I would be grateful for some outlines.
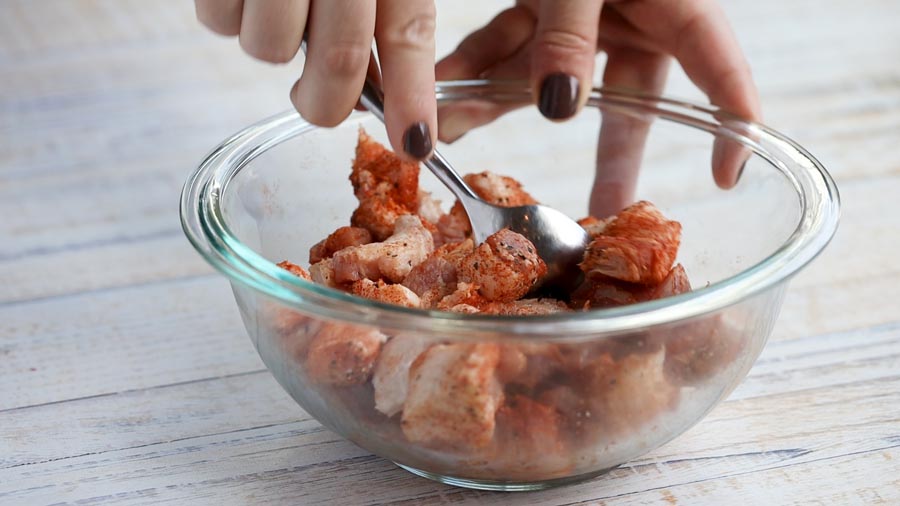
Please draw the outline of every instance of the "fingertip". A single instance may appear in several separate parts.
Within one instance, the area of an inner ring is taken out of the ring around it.
[[[577,77],[561,72],[553,72],[542,79],[537,98],[539,111],[545,117],[552,120],[564,120],[570,118],[576,114],[580,105],[581,86]]]
[[[428,124],[422,121],[418,121],[407,127],[403,134],[402,141],[402,150],[408,158],[418,161],[426,159],[432,154],[434,143],[431,129]]]
[[[293,85],[289,93],[289,97],[292,104],[299,114],[301,111],[299,95],[300,81],[298,78]]]
[[[728,169],[724,162],[725,158],[725,145],[722,139],[718,137],[714,139],[711,160],[711,168],[714,182],[718,188],[725,190],[730,189],[733,185],[733,178],[728,173]]]
[[[422,85],[410,88],[410,83],[405,83],[407,89],[385,88],[384,105],[384,120],[390,143],[396,153],[404,159],[410,161],[419,161],[429,157],[437,141],[438,123],[437,101],[434,90],[434,81],[428,86]],[[385,73],[387,83],[392,74]]]
[[[713,170],[713,175],[714,181],[717,187],[723,190],[730,190],[735,184],[735,182],[725,178],[719,173]]]
[[[734,188],[741,179],[745,170],[748,161],[752,153],[748,147],[734,140],[722,137],[717,137],[714,142],[711,160],[713,177],[715,183],[720,189],[727,190]]]
[[[378,15],[375,21],[375,36],[382,73],[385,119],[391,144],[399,155],[406,159],[419,160],[429,157],[434,147],[437,125],[437,105],[435,93],[435,51],[434,47],[435,7],[432,0],[411,0],[402,2],[378,2]]]
[[[741,165],[737,173],[734,183],[735,185],[739,182],[740,182],[746,168],[747,164],[749,160],[745,160]]]
[[[560,121],[570,118],[577,113],[587,100],[593,77],[594,61],[596,56],[598,32],[602,0],[574,2],[555,2],[547,0],[540,3],[537,23],[533,43],[531,63],[531,84],[539,110],[548,119]]]
[[[412,90],[408,93],[400,93],[396,90],[389,94],[386,89],[384,99],[385,123],[390,143],[396,153],[406,160],[413,161],[419,161],[429,157],[437,141],[438,127],[437,104],[432,83],[429,95],[424,91]]]
[[[736,171],[719,171],[713,170],[714,181],[719,188],[725,190],[729,190],[735,187],[741,180],[747,162],[745,161],[740,165]]]

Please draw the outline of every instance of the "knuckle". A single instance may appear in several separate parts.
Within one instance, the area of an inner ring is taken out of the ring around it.
[[[509,29],[509,27],[525,27],[529,28],[533,27],[536,21],[533,15],[525,8],[521,6],[516,6],[503,11],[490,23],[500,29]]]
[[[352,44],[338,44],[326,49],[323,60],[324,72],[335,77],[352,77],[364,72],[367,67],[371,52],[370,48],[363,45],[354,43]]]
[[[563,29],[553,29],[540,32],[537,42],[538,47],[555,54],[565,55],[591,53],[592,55],[595,49],[596,41],[591,40],[583,34]]]
[[[706,17],[703,12],[699,11],[687,17],[683,23],[677,28],[674,37],[674,54],[679,55],[690,50],[692,45],[696,44],[697,39],[697,35],[701,33],[705,29]]]
[[[295,52],[284,45],[268,44],[264,44],[243,36],[239,36],[239,44],[246,53],[255,58],[267,62],[279,64],[288,63],[293,59]]]
[[[396,29],[388,29],[383,34],[383,40],[393,47],[417,50],[434,46],[435,28],[436,28],[434,7],[432,4],[427,10],[416,13],[399,25]]]

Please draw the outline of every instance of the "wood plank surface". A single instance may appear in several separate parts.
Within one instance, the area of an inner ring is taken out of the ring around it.
[[[242,55],[236,41],[211,35],[196,23],[189,0],[6,0],[0,4],[0,505],[61,504],[643,504],[900,504],[900,259],[900,65],[900,3],[892,0],[722,2],[752,65],[768,123],[799,141],[817,156],[838,180],[844,202],[841,228],[828,250],[792,282],[770,343],[740,387],[696,427],[657,450],[591,482],[537,493],[503,494],[456,489],[416,477],[330,433],[296,406],[266,371],[245,334],[226,281],[201,260],[182,236],[177,213],[178,194],[187,174],[214,144],[247,124],[291,106],[286,95],[303,64],[266,65]],[[508,1],[462,2],[438,1],[438,54],[449,52],[460,38],[507,5]],[[668,94],[703,100],[682,72],[674,69]]]

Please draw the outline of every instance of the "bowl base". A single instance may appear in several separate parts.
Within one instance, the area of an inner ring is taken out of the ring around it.
[[[460,478],[432,473],[394,462],[399,467],[415,475],[442,483],[458,487],[478,490],[516,492],[537,491],[572,484],[589,480],[606,473],[618,466],[579,475],[534,482],[500,481]]]

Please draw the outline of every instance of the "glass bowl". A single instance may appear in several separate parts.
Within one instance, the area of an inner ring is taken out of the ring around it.
[[[469,315],[390,306],[305,281],[275,265],[286,259],[305,266],[310,247],[349,220],[356,203],[348,178],[360,127],[384,143],[384,128],[368,113],[354,113],[336,129],[315,128],[293,112],[283,113],[242,130],[216,147],[186,182],[180,205],[185,234],[204,258],[229,278],[247,333],[272,374],[301,407],[332,431],[416,474],[458,486],[499,490],[531,490],[587,479],[642,455],[686,431],[727,396],[748,372],[772,330],[789,279],[824,249],[836,229],[839,213],[838,189],[821,164],[795,142],[762,125],[748,123],[710,107],[622,91],[594,89],[584,113],[563,124],[547,122],[531,106],[517,110],[441,149],[461,173],[491,171],[516,177],[536,199],[576,218],[586,216],[595,170],[597,137],[601,122],[649,126],[636,193],[684,226],[679,257],[695,288],[689,293],[623,307],[538,316]],[[530,92],[522,83],[472,81],[437,84],[439,104],[498,102],[513,107],[530,101]],[[739,183],[729,191],[717,188],[710,173],[714,145],[743,149],[749,157]],[[346,376],[322,376],[323,360],[344,360],[335,345],[357,347]],[[449,204],[454,201],[429,172],[422,171],[419,183]]]

